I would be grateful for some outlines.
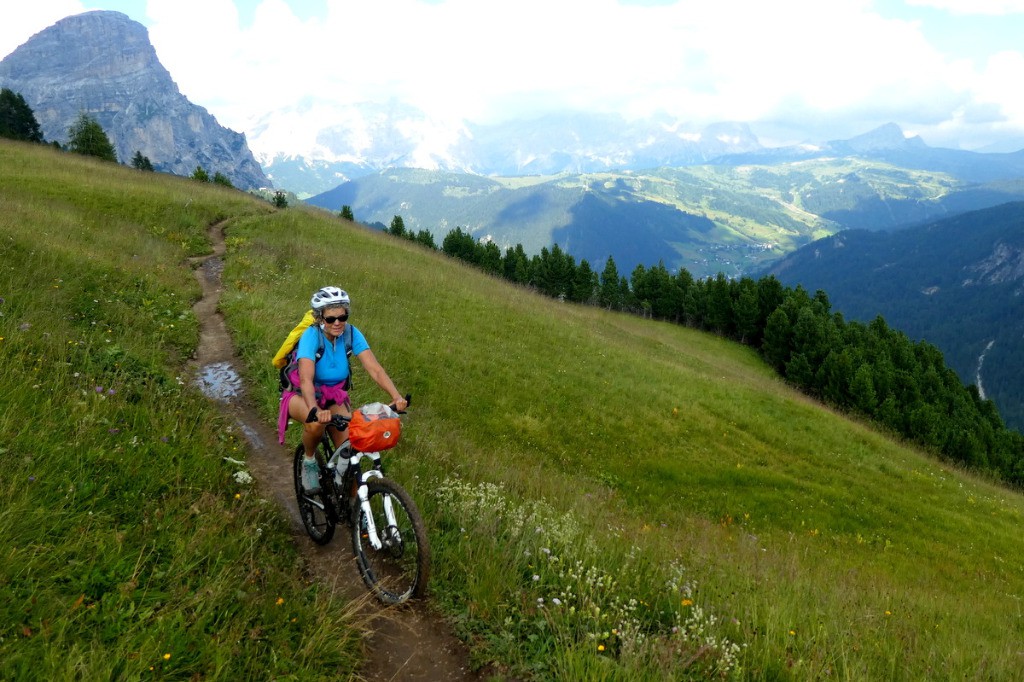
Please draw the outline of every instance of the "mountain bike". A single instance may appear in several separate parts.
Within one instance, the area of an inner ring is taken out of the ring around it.
[[[301,443],[295,449],[293,471],[299,511],[306,532],[316,544],[325,545],[331,541],[339,522],[350,526],[353,550],[362,579],[373,594],[385,604],[397,604],[424,595],[429,575],[430,552],[425,526],[417,507],[408,493],[396,482],[384,476],[380,452],[361,452],[353,448],[347,439],[335,449],[326,427],[314,457],[318,464],[320,488],[309,493],[302,485],[302,471],[305,448]],[[340,430],[346,429],[352,417],[334,415],[329,425]],[[364,460],[370,465],[364,469]]]

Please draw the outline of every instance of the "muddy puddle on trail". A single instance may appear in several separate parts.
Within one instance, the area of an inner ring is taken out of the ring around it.
[[[247,400],[231,338],[217,308],[221,291],[224,247],[223,224],[210,227],[209,238],[214,248],[211,255],[190,260],[202,289],[202,298],[192,307],[200,322],[200,341],[195,358],[189,368],[196,384],[205,395],[223,406],[248,444],[250,453],[246,461],[230,460],[226,463],[235,468],[235,480],[247,480],[250,475],[264,496],[278,504],[290,522],[294,541],[302,553],[311,578],[321,581],[341,598],[354,602],[370,624],[364,640],[365,662],[358,676],[369,681],[459,681],[484,679],[470,670],[468,652],[441,617],[430,608],[429,598],[414,605],[385,608],[369,597],[356,568],[353,554],[344,533],[339,533],[327,547],[317,546],[306,536],[298,515],[291,472],[292,449],[279,444],[275,425],[263,420]],[[288,441],[295,441],[297,433],[294,427],[288,433]]]
[[[230,402],[231,399],[239,396],[241,392],[241,379],[230,362],[217,362],[212,364],[201,367],[196,383],[204,394],[210,398],[222,402]]]

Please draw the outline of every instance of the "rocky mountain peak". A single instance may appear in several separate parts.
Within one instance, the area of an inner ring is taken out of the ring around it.
[[[45,77],[57,70],[71,77],[111,78],[124,81],[146,76],[151,71],[159,71],[166,79],[171,77],[159,63],[155,51],[149,41],[147,29],[124,14],[113,11],[93,11],[68,17],[33,36],[14,52],[18,59],[4,60],[10,76],[29,78]]]
[[[868,132],[846,140],[841,144],[856,153],[876,152],[882,150],[903,150],[909,147],[920,147],[925,145],[919,137],[907,138],[899,125],[895,123],[888,123]]]
[[[148,157],[157,170],[188,176],[200,165],[210,173],[221,172],[242,190],[264,187],[270,184],[248,147],[244,135],[223,127],[205,109],[187,101],[158,59],[145,27],[118,11],[93,11],[65,18],[35,35],[0,62],[0,85],[21,94],[32,109],[46,139],[66,143],[69,129],[82,111],[96,120],[104,129],[123,163],[129,162],[137,151]]]

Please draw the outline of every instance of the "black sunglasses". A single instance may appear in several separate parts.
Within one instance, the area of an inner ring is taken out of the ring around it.
[[[347,321],[349,317],[348,313],[338,316],[325,316],[323,319],[325,323],[329,324],[333,324],[338,321],[343,322]]]

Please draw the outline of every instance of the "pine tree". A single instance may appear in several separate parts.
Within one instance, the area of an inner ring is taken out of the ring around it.
[[[493,241],[489,241],[481,247],[478,265],[487,273],[499,276],[503,274],[502,259],[501,253],[499,248]]]
[[[769,316],[773,312],[785,301],[785,289],[781,282],[773,275],[759,279],[757,285],[758,295],[759,321],[758,326],[763,328],[766,323]]]
[[[21,94],[4,87],[0,92],[0,137],[24,141],[42,143],[43,137],[39,125],[32,110],[28,105]]]
[[[756,346],[760,345],[761,337],[761,331],[759,325],[759,317],[760,313],[757,286],[751,278],[743,278],[736,286],[739,292],[734,305],[734,316],[736,324],[736,332],[738,340],[742,343]]]
[[[570,297],[577,268],[574,257],[555,243],[549,253],[550,259],[549,264],[549,294],[555,297]]]
[[[73,152],[117,163],[118,159],[113,146],[103,129],[97,121],[82,112],[69,130],[69,138],[68,149]]]
[[[632,283],[638,300],[648,304],[652,316],[658,319],[676,319],[683,306],[681,293],[675,285],[675,282],[661,260],[657,265],[645,270],[642,265],[634,270]]]
[[[414,241],[430,248],[436,250],[437,248],[433,235],[429,230],[421,229],[415,235]],[[347,219],[352,220],[352,217]]]
[[[864,363],[855,371],[850,387],[850,395],[853,407],[865,415],[873,415],[878,405],[876,392],[874,386],[872,369],[870,365]]]
[[[769,364],[779,372],[783,372],[791,353],[792,326],[788,316],[780,306],[768,318],[761,348],[762,355]]]
[[[576,270],[569,295],[570,300],[580,303],[590,303],[594,297],[598,287],[598,276],[592,269],[589,263],[586,259],[582,259],[579,264]]]
[[[475,251],[476,243],[472,236],[469,232],[464,232],[461,227],[457,227],[447,234],[442,242],[442,251],[448,255],[463,261],[472,263],[475,262]]]
[[[819,389],[821,397],[829,403],[839,407],[846,407],[851,404],[850,393],[850,387],[854,377],[853,362],[847,349],[833,348],[826,356],[816,374],[815,381]]]
[[[136,152],[132,160],[132,165],[135,169],[145,171],[154,171],[154,168],[149,158],[143,155],[140,150]]]
[[[651,300],[652,293],[649,289],[647,283],[647,269],[642,263],[638,263],[634,268],[630,275],[629,282],[631,291],[643,317],[649,317],[652,309]]]
[[[680,268],[673,278],[673,285],[677,290],[679,308],[674,319],[677,323],[684,324],[688,324],[688,317],[690,314],[690,307],[694,299],[693,294],[693,289],[695,282],[691,273],[685,268]]]
[[[721,271],[714,279],[708,280],[708,288],[706,326],[721,335],[732,336],[734,328],[734,315],[729,282]]]
[[[636,310],[636,301],[630,288],[628,279],[624,276],[621,276],[619,282],[619,306],[621,310]]]
[[[599,305],[607,309],[619,309],[622,304],[622,300],[619,285],[619,274],[613,258],[609,255],[605,267],[600,276],[600,281],[598,297],[598,301]]]
[[[513,248],[508,248],[503,259],[503,267],[504,277],[508,280],[520,284],[527,284],[530,280],[530,262],[521,243],[519,243]]]
[[[388,232],[395,236],[402,237],[406,237],[406,229],[404,225],[404,221],[400,215],[395,215],[390,225]]]

